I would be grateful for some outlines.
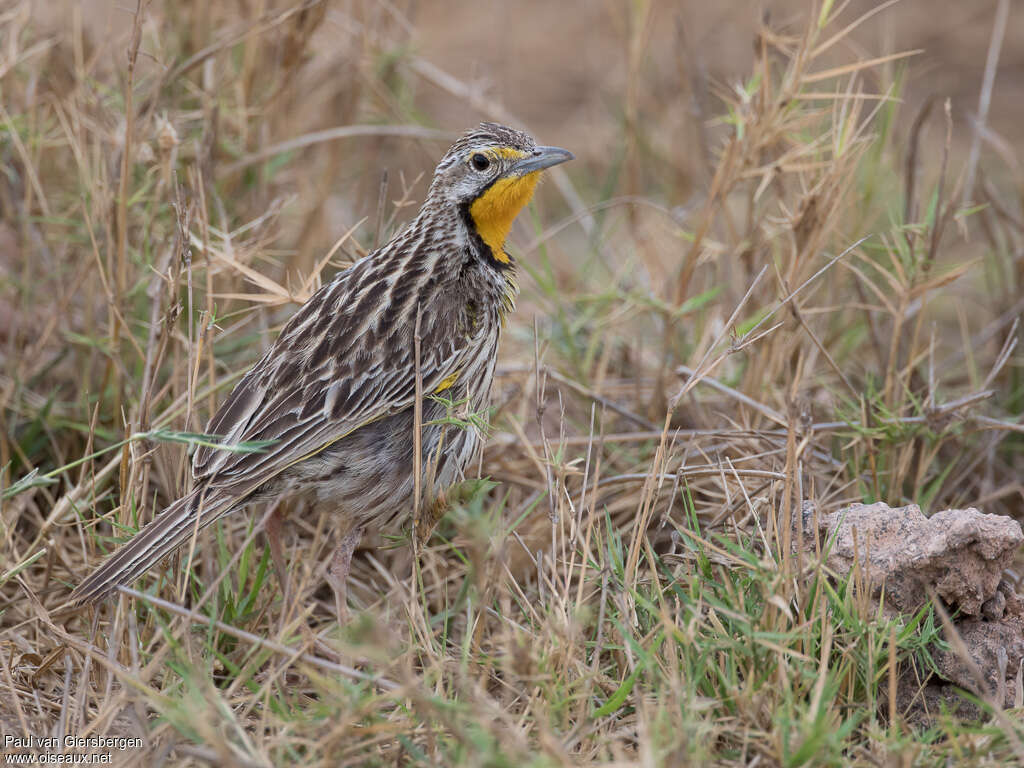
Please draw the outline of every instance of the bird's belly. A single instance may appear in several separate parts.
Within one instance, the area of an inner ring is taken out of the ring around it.
[[[361,427],[317,454],[290,467],[286,477],[281,478],[284,493],[313,492],[322,503],[334,506],[345,519],[341,526],[366,523],[379,528],[400,528],[413,508],[416,486],[414,478],[414,409],[410,407],[400,412]],[[483,329],[483,341],[465,361],[453,385],[436,393],[425,393],[422,403],[421,462],[421,502],[427,506],[441,492],[465,478],[465,472],[480,450],[483,440],[481,426],[486,421],[497,351],[498,332],[496,328]]]
[[[286,481],[293,491],[312,491],[322,503],[335,506],[352,524],[369,523],[375,527],[388,528],[400,526],[412,510],[415,489],[413,444],[414,416],[412,408],[362,427],[318,454],[295,465]],[[423,404],[421,452],[421,499],[427,503],[440,492],[463,479],[465,471],[481,446],[482,438],[478,429],[452,413],[447,404],[425,397]]]

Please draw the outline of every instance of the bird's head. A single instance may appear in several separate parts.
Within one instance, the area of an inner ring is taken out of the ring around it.
[[[458,139],[443,157],[436,170],[429,197],[433,202],[457,206],[470,230],[489,248],[494,259],[501,264],[510,263],[504,245],[514,219],[531,198],[543,170],[574,158],[569,151],[557,147],[537,146],[529,134],[498,124],[484,122]]]

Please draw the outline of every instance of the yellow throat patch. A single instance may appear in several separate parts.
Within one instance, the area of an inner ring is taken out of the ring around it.
[[[504,250],[504,245],[513,222],[522,209],[531,199],[539,180],[541,171],[535,171],[521,176],[498,179],[478,198],[471,204],[469,211],[479,236],[490,248],[495,259],[502,263],[508,264],[511,260]]]

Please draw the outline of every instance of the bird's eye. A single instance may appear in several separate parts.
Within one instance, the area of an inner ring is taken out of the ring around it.
[[[477,153],[472,156],[470,161],[473,168],[478,171],[484,171],[489,167],[490,163],[489,159],[484,154]]]

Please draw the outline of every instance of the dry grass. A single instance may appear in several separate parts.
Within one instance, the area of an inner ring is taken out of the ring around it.
[[[454,126],[419,106],[440,91],[477,117],[517,121],[470,82],[440,69],[409,46],[416,19],[386,4],[264,3],[242,15],[234,5],[148,4],[116,43],[91,37],[80,11],[48,27],[25,1],[2,11],[0,134],[0,488],[0,733],[142,736],[144,748],[114,753],[114,761],[228,765],[525,764],[876,765],[1005,764],[1024,735],[1014,717],[969,725],[937,712],[932,729],[915,728],[889,703],[891,674],[927,676],[940,624],[930,612],[893,621],[877,616],[854,585],[826,580],[811,555],[791,556],[790,520],[806,499],[827,512],[854,501],[917,502],[927,511],[971,505],[1006,515],[1021,510],[1021,361],[1016,345],[1024,229],[1012,170],[990,174],[975,153],[966,189],[950,111],[937,99],[916,114],[901,114],[902,79],[911,51],[856,53],[857,14],[831,4],[758,32],[754,70],[739,84],[708,83],[687,47],[679,46],[674,98],[658,101],[644,85],[644,49],[657,5],[632,4],[615,28],[629,61],[614,144],[559,173],[513,233],[525,293],[505,340],[480,475],[413,562],[410,547],[377,540],[355,558],[352,625],[338,628],[319,565],[332,543],[332,510],[293,503],[289,525],[294,599],[284,604],[258,529],[265,509],[230,518],[116,604],[95,614],[51,615],[88,568],[189,485],[187,450],[222,397],[319,281],[392,234],[411,213]]]

